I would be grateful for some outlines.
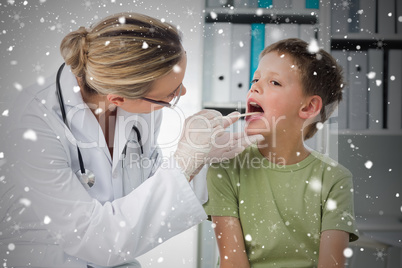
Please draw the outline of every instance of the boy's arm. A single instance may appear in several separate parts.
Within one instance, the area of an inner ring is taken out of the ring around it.
[[[343,253],[345,248],[348,246],[349,240],[349,233],[341,230],[326,230],[322,232],[320,242],[319,257],[318,264],[318,268],[325,268],[329,267],[344,268],[345,258]]]
[[[250,267],[245,247],[241,225],[241,224],[238,218],[234,217],[216,216],[212,216],[212,222],[216,225],[214,229],[220,255],[220,268],[236,267],[237,268],[248,268]]]

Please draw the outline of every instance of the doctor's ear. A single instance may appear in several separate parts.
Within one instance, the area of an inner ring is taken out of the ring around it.
[[[322,106],[322,99],[321,97],[317,95],[313,95],[306,98],[305,102],[299,111],[299,115],[302,119],[306,119],[313,118],[319,114],[321,110]]]
[[[107,97],[108,101],[116,106],[122,106],[124,104],[125,100],[125,98],[118,95],[112,94],[108,94]]]

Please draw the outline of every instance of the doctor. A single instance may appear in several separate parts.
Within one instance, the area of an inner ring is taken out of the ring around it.
[[[161,108],[167,107],[173,108],[187,91],[183,81],[187,59],[176,27],[144,15],[132,13],[121,13],[106,18],[89,29],[82,28],[68,34],[61,43],[61,53],[65,61],[54,78],[47,80],[48,84],[40,88],[35,87],[25,90],[9,116],[9,129],[3,136],[4,157],[8,163],[1,167],[0,208],[0,256],[5,267],[141,267],[135,258],[172,237],[206,219],[202,204],[206,200],[205,195],[195,195],[195,185],[205,187],[204,177],[192,179],[209,162],[233,157],[251,143],[261,138],[231,135],[222,131],[236,120],[225,117],[213,110],[204,110],[185,120],[183,133],[173,157],[163,158],[156,142],[162,118]]]

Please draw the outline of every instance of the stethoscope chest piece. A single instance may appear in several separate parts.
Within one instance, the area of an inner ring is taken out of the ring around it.
[[[79,179],[81,183],[85,188],[87,190],[88,190],[94,185],[95,181],[95,174],[91,171],[87,169],[85,169],[85,173],[82,173],[81,170],[78,170],[76,173],[76,175]]]

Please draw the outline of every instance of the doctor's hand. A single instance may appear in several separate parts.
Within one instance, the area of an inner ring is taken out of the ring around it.
[[[213,146],[212,141],[213,133],[220,132],[224,129],[224,123],[223,116],[218,111],[212,110],[203,110],[189,117],[185,120],[182,134],[176,151],[174,154],[176,160],[188,180],[191,180],[191,175],[203,165],[207,162],[208,156]],[[237,120],[229,120],[233,122]]]
[[[246,133],[242,132],[235,133],[231,132],[226,132],[225,129],[232,124],[238,119],[230,116],[238,114],[238,112],[233,112],[227,116],[223,117],[223,128],[218,130],[213,133],[212,140],[212,147],[208,155],[207,163],[215,163],[234,158],[236,156],[245,150],[249,146],[265,139],[262,135],[253,135],[247,136]]]

